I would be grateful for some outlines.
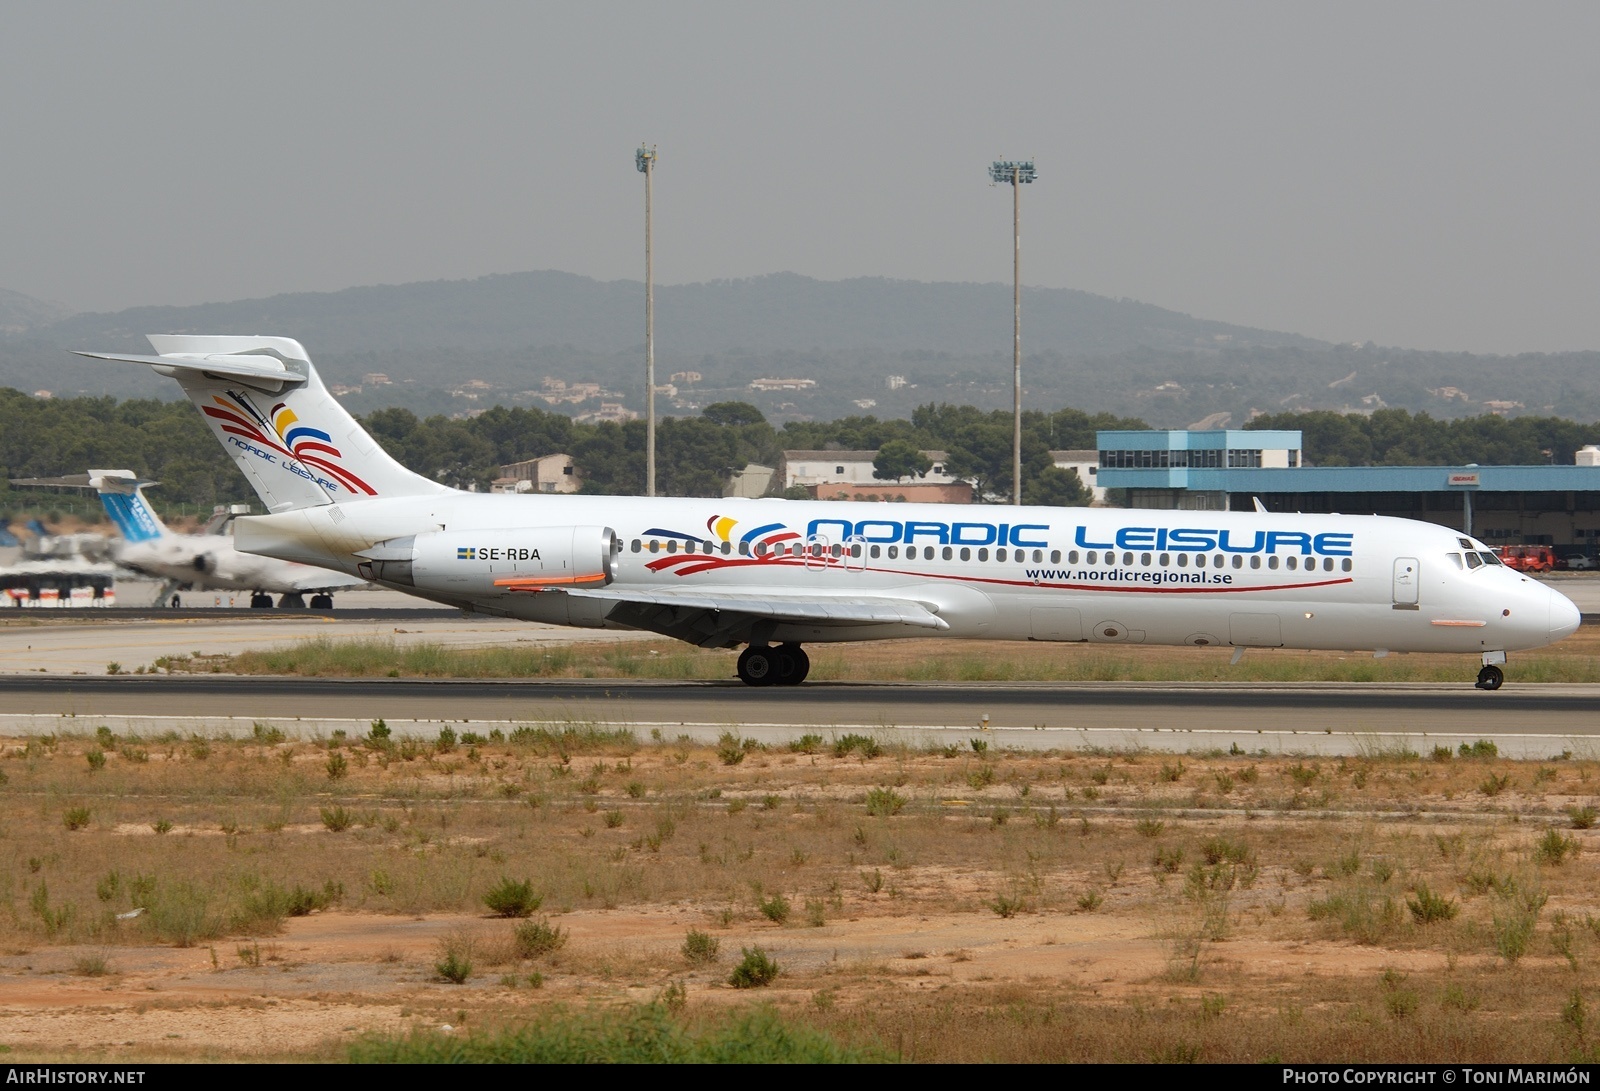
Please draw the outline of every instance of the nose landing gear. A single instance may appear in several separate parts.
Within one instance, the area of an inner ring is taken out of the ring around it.
[[[736,669],[739,678],[748,685],[755,686],[780,685],[789,686],[800,684],[808,675],[810,667],[809,658],[799,644],[790,643],[777,646],[751,645],[739,656]]]
[[[1477,677],[1476,688],[1488,691],[1498,690],[1502,686],[1504,679],[1503,665],[1506,661],[1506,653],[1502,651],[1484,651],[1481,658],[1482,667]]]

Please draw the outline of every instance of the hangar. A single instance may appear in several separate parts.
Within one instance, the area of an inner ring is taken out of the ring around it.
[[[1577,452],[1576,465],[1316,467],[1303,464],[1301,432],[1234,430],[1115,430],[1096,433],[1099,461],[1097,485],[1123,491],[1129,507],[1207,510],[1251,510],[1256,497],[1270,511],[1378,514],[1424,520],[1460,529],[1494,545],[1527,544],[1552,546],[1559,557],[1594,556],[1600,534],[1600,450],[1590,446]]]

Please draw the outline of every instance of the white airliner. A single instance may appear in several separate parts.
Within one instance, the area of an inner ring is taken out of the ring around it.
[[[156,355],[83,354],[146,364],[180,382],[271,512],[237,519],[234,544],[249,553],[331,568],[465,610],[573,626],[644,630],[706,647],[745,646],[737,672],[748,685],[798,684],[810,668],[802,644],[914,637],[1209,646],[1255,647],[1461,653],[1480,657],[1479,688],[1498,689],[1507,653],[1552,644],[1577,630],[1581,614],[1569,599],[1502,565],[1482,542],[1438,525],[1383,517],[1177,511],[544,495],[488,495],[455,491],[411,472],[389,457],[327,391],[300,344],[288,338],[244,336],[150,336]]]
[[[178,534],[167,528],[142,493],[151,482],[142,482],[129,470],[91,470],[81,477],[35,480],[21,483],[94,488],[122,539],[111,555],[121,567],[168,582],[164,595],[181,590],[217,590],[250,592],[252,608],[271,608],[273,592],[280,595],[280,607],[305,609],[304,595],[311,594],[311,609],[332,609],[332,591],[369,586],[360,577],[294,562],[242,552],[236,548],[226,520],[216,520],[200,534]],[[182,600],[175,592],[169,602],[176,607]]]

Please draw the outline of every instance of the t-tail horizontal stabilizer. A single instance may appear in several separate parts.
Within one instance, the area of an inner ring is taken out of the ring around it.
[[[302,345],[289,337],[150,335],[156,355],[80,352],[87,357],[145,364],[179,382],[271,513],[379,497],[434,495],[450,490],[406,469],[386,454],[325,388]]]

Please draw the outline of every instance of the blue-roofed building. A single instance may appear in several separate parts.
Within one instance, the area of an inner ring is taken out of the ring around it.
[[[1268,510],[1390,515],[1423,520],[1467,531],[1492,544],[1542,544],[1554,546],[1558,555],[1594,554],[1600,534],[1600,449],[1579,450],[1575,465],[1317,467],[1304,465],[1300,431],[1199,430],[1099,431],[1097,485],[1123,491],[1129,507],[1205,510],[1251,510],[1257,497]]]

